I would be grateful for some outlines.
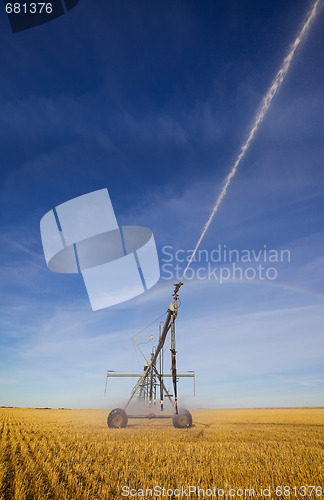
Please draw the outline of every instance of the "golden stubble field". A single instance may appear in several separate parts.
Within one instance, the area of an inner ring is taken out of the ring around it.
[[[2,408],[0,412],[0,500],[15,499],[76,499],[173,498],[324,498],[323,468],[324,460],[324,409],[192,410],[194,425],[191,429],[175,429],[169,420],[130,420],[126,429],[109,429],[105,423],[109,411],[95,410],[43,410]]]

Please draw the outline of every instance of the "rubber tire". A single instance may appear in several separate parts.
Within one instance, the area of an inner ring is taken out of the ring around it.
[[[107,420],[107,424],[109,428],[125,428],[127,425],[128,421],[128,417],[126,413],[123,409],[117,408],[113,410],[112,410],[108,416]]]
[[[188,428],[192,427],[192,417],[189,411],[184,409],[183,410],[179,410],[179,413],[173,415],[172,420],[174,427],[183,429],[184,428]]]

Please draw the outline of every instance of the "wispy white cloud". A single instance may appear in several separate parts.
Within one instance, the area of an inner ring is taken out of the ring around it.
[[[310,387],[314,387],[323,386],[324,384],[324,378],[304,377],[293,378],[285,377],[278,377],[279,381],[284,382],[282,383],[294,384],[298,386]]]

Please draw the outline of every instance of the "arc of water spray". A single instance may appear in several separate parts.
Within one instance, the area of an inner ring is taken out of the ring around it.
[[[239,155],[232,168],[227,176],[223,187],[218,197],[208,220],[206,223],[181,279],[182,281],[204,237],[206,232],[212,221],[224,197],[241,161],[244,157],[273,100],[286,76],[289,69],[297,48],[305,38],[310,28],[312,22],[317,14],[319,5],[322,0],[316,0],[304,23],[304,24],[284,61],[280,69],[276,75],[269,89],[263,99],[252,128],[245,143],[242,147]]]

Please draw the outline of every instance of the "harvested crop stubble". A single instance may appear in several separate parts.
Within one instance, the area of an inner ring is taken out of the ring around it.
[[[210,488],[223,489],[226,493],[231,488],[254,488],[254,498],[261,498],[260,489],[270,486],[273,493],[278,485],[298,488],[307,485],[324,486],[323,475],[324,451],[324,409],[199,410],[193,411],[194,426],[189,429],[175,429],[168,420],[130,421],[126,429],[109,429],[106,424],[107,411],[97,410],[42,410],[1,408],[0,416],[0,500],[46,499],[97,500],[122,498],[122,487],[127,486],[136,490],[152,488],[157,485],[166,489],[187,488],[192,485],[206,489]],[[189,498],[198,498],[195,493]],[[313,493],[312,498],[320,498]]]

